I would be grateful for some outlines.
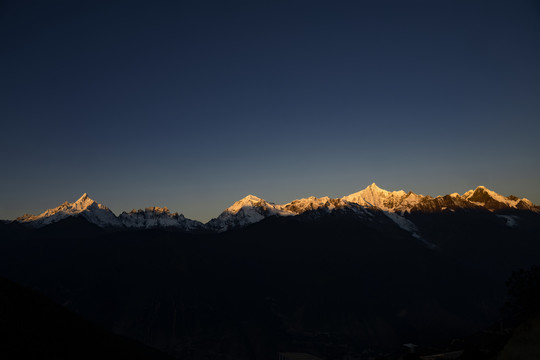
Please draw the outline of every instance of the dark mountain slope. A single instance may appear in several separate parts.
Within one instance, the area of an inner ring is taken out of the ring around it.
[[[483,210],[457,210],[453,212],[449,211],[434,213],[413,212],[406,217],[413,221],[421,231],[422,236],[438,246],[440,252],[482,272],[502,285],[512,271],[524,267],[540,264],[540,214],[531,211],[513,210],[505,210],[494,212]]]
[[[169,359],[165,355],[138,342],[114,335],[91,324],[86,320],[38,293],[0,277],[0,357],[4,359],[90,359],[103,358],[105,354],[110,358],[149,359]]]
[[[0,273],[19,282],[36,287],[55,300],[113,331],[131,337],[185,359],[223,358],[264,359],[274,358],[277,351],[306,351],[330,358],[338,358],[346,352],[358,352],[367,347],[388,350],[410,341],[423,344],[477,330],[492,320],[501,300],[497,284],[481,272],[439,250],[431,250],[380,212],[369,218],[359,218],[345,212],[327,214],[311,212],[294,218],[272,217],[241,230],[217,234],[200,235],[159,231],[104,232],[92,237],[59,237],[47,231],[46,227],[30,236],[13,240],[4,238],[0,243]]]

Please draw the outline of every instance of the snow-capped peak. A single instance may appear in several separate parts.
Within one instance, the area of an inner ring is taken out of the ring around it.
[[[26,215],[20,218],[16,219],[17,221],[30,224],[36,227],[39,227],[53,223],[72,216],[83,216],[89,221],[101,227],[114,226],[118,226],[119,222],[115,215],[105,206],[97,203],[85,193],[77,200],[73,203],[66,202],[55,208],[47,210],[39,215]]]
[[[364,190],[368,190],[368,189],[372,191],[387,191],[377,186],[375,182],[373,182],[373,183],[366,187]]]
[[[47,210],[39,215],[25,215],[16,219],[16,221],[38,227],[53,223],[71,216],[81,216],[93,223],[103,227],[142,227],[146,228],[175,226],[188,230],[203,229],[223,231],[257,222],[270,216],[294,216],[310,211],[316,211],[315,215],[321,211],[330,212],[337,210],[344,210],[350,213],[367,214],[380,210],[402,216],[412,212],[431,212],[486,209],[492,211],[508,209],[516,209],[540,212],[540,208],[527,199],[514,196],[503,196],[481,185],[461,195],[454,193],[435,198],[401,190],[397,191],[387,191],[373,183],[364,189],[341,198],[319,197],[301,198],[280,206],[253,195],[248,195],[232,204],[216,218],[204,225],[197,221],[186,219],[182,214],[172,213],[165,207],[149,207],[144,210],[134,210],[128,213],[123,213],[117,218],[107,207],[96,202],[85,193],[73,203],[66,202],[55,208]]]
[[[478,193],[476,194],[484,192],[489,194],[491,196],[502,196],[490,190],[489,189],[482,185],[479,186],[477,186],[474,190],[472,189],[464,193],[463,197],[467,198],[467,199],[473,196],[473,194]]]
[[[88,193],[84,193],[75,203],[80,203],[84,202],[88,200],[92,201],[94,200],[90,199],[88,195],[86,194]]]
[[[527,208],[535,206],[526,199],[521,199],[514,196],[510,196],[506,197],[495,192],[483,186],[479,186],[474,190],[470,190],[464,193],[463,197],[472,203],[476,205],[484,207],[490,210],[494,210],[504,208]]]
[[[341,199],[333,199],[327,196],[319,198],[313,196],[301,199],[297,199],[289,203],[282,205],[277,205],[278,208],[286,212],[293,214],[300,214],[304,212],[313,210],[324,209],[330,211],[340,208],[350,206],[350,203],[345,200]]]
[[[99,208],[100,203],[99,205],[85,193],[84,193],[78,200],[73,203],[73,205],[76,209],[81,210],[85,209],[93,205],[93,204],[97,204]],[[103,205],[102,208],[104,208]]]
[[[374,183],[360,191],[343,197],[342,199],[354,203],[364,206],[372,207],[376,207],[383,210],[392,210],[400,204],[407,195],[403,190],[390,192],[380,188]]]
[[[263,199],[253,195],[247,195],[247,196],[237,201],[232,205],[226,209],[226,211],[235,213],[239,211],[241,209],[245,207],[262,207],[271,206],[271,204],[270,204]]]
[[[234,203],[234,204],[229,207],[216,218],[209,221],[207,224],[209,228],[218,231],[224,231],[235,228],[258,222],[267,217],[277,215],[284,216],[291,215],[291,213],[280,209],[280,207],[266,201],[253,195],[249,195]]]
[[[136,210],[134,209],[128,213],[124,212],[117,217],[123,225],[128,228],[143,228],[147,229],[158,228],[174,228],[186,231],[200,230],[204,226],[198,221],[185,218],[182,214],[175,213],[171,213],[167,207],[157,207],[148,207],[143,210],[142,209]]]
[[[469,190],[463,194],[463,198],[467,199],[471,198],[474,194],[478,195],[479,194],[486,193],[492,197],[502,197],[502,195],[498,194],[482,185],[481,185],[479,186],[478,186],[474,189]]]

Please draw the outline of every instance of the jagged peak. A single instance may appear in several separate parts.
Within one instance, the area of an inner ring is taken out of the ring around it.
[[[69,207],[73,207],[75,209],[83,210],[93,206],[96,206],[101,209],[108,209],[107,207],[98,203],[94,200],[89,197],[85,192],[77,201],[71,204],[66,202],[65,206]]]
[[[384,190],[379,187],[377,185],[374,181],[373,183],[366,187],[366,189],[379,190]]]
[[[82,215],[99,226],[115,226],[118,221],[115,215],[105,206],[99,204],[84,193],[78,200],[72,203],[66,201],[59,206],[49,209],[38,215],[27,216],[23,218],[19,218],[19,221],[26,222],[34,222],[38,227],[58,221],[71,216],[77,216]]]
[[[84,193],[75,203],[80,203],[84,202],[93,201],[87,194],[88,193]]]
[[[164,207],[150,206],[152,207],[147,207],[143,209],[133,209],[128,213],[126,214],[151,213],[165,214],[174,215],[178,213],[171,214],[170,209],[169,211],[168,207]]]
[[[146,207],[145,210],[145,211],[149,212],[164,213],[168,213],[171,211],[166,207],[161,207],[154,206],[150,207]]]
[[[395,196],[403,197],[409,194],[402,190],[396,191],[389,191],[381,188],[376,185],[376,183],[373,183],[362,190],[344,197],[342,198],[346,200],[351,199],[355,197],[359,197],[366,198],[366,196],[375,196],[377,197],[381,195],[386,197],[390,195]],[[415,193],[409,192],[410,195]]]
[[[381,188],[374,183],[371,184],[364,189],[359,192],[360,193],[370,192],[374,194],[386,194],[384,195],[391,194],[401,196],[407,195],[406,191],[401,190],[395,191],[389,191],[385,189]],[[412,191],[408,193],[414,193]]]
[[[358,192],[359,193],[365,193],[367,192],[375,194],[391,194],[406,195],[407,193],[402,190],[396,191],[389,191],[385,189],[379,187],[376,183],[372,183],[372,184],[368,186],[364,189]]]
[[[324,206],[324,204],[327,204],[333,200],[327,196],[321,197],[309,196],[311,197],[296,199],[288,203],[280,205],[276,207],[282,210],[289,211],[292,209],[296,209],[295,212],[299,209],[304,209],[313,208],[313,206],[318,207]],[[340,198],[335,200],[341,200]]]
[[[289,204],[303,202],[303,203],[312,202],[322,202],[330,200],[330,197],[326,196],[321,197],[309,196],[310,197],[296,199],[286,204],[280,206],[283,206]]]
[[[107,208],[102,205],[99,204],[88,196],[85,192],[78,200],[73,203],[70,203],[66,201],[62,206],[70,207],[72,206],[77,209],[85,209],[95,204],[100,208]]]
[[[491,211],[508,208],[523,209],[532,209],[540,212],[540,207],[535,206],[530,200],[512,195],[505,197],[481,185],[464,193],[462,196],[457,193],[436,197],[436,202],[429,202],[434,198],[412,192],[396,191],[388,191],[381,188],[374,182],[364,189],[352,194],[341,198],[319,197],[311,196],[293,201],[282,205],[276,205],[254,195],[250,194],[237,201],[224,211],[219,218],[231,218],[238,214],[252,222],[270,215],[287,216],[321,208],[332,209],[348,206],[371,208],[392,212],[416,211],[444,209],[448,206],[471,208],[482,207]],[[48,223],[70,216],[81,214],[90,218],[97,218],[101,224],[115,224],[114,214],[106,207],[96,202],[85,193],[74,203],[66,202],[37,216],[25,214],[15,220],[22,222],[41,221],[40,225]],[[171,214],[169,208],[153,206],[137,210],[133,209],[130,213],[122,212],[124,217],[129,214],[150,218],[164,218],[183,217],[182,214],[175,213]],[[109,214],[104,213],[99,210],[107,210]]]

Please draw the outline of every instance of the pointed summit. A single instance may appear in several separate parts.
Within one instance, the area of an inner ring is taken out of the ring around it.
[[[383,195],[392,194],[403,196],[407,194],[402,190],[396,191],[389,191],[381,188],[377,186],[375,182],[365,188],[365,189],[361,191],[365,193],[380,194],[385,194]]]
[[[498,197],[505,198],[501,195],[495,192],[490,190],[484,186],[482,185],[481,185],[476,187],[476,189],[467,191],[464,195],[464,197],[472,201],[476,201],[480,198],[487,198],[485,197],[493,198]]]
[[[76,204],[92,202],[95,202],[86,194],[88,193],[84,193],[75,203]]]
[[[107,208],[102,205],[99,204],[92,199],[85,193],[77,200],[77,201],[72,204],[67,204],[72,206],[73,208],[81,211],[86,209],[94,205],[95,204],[100,208]]]
[[[85,193],[74,203],[66,202],[55,208],[46,210],[46,211],[39,215],[33,216],[28,216],[19,220],[20,222],[29,223],[36,227],[44,226],[72,216],[81,216],[90,222],[102,227],[116,226],[121,225],[116,217],[106,206],[99,204],[93,200]]]
[[[376,207],[383,210],[390,210],[397,207],[407,195],[403,190],[395,191],[391,192],[380,188],[374,183],[360,191],[341,198],[344,200],[361,205],[362,206]]]

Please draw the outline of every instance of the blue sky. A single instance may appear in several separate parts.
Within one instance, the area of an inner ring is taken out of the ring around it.
[[[248,1],[215,2],[61,1],[7,1],[0,4],[0,116],[2,123],[0,146],[4,156],[0,181],[0,218],[8,219],[27,213],[37,213],[66,201],[74,201],[84,192],[117,212],[150,206],[167,206],[192,218],[206,221],[248,193],[279,203],[306,196],[344,196],[375,182],[382,188],[433,195],[460,192],[482,185],[505,195],[516,194],[540,204],[540,7],[536,1]]]

